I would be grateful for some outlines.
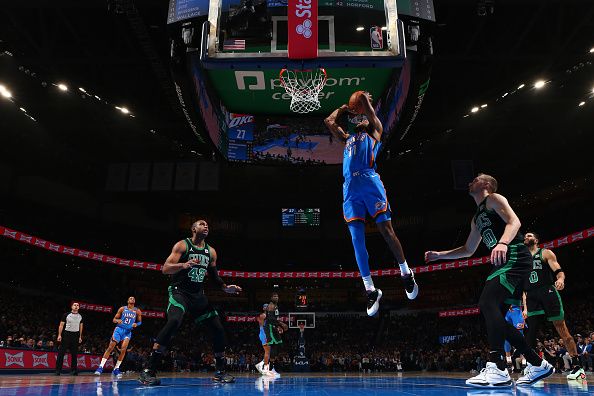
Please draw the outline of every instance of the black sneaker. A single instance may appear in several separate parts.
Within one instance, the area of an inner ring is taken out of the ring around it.
[[[379,289],[377,289],[372,292],[368,292],[367,297],[368,301],[367,302],[367,312],[368,316],[375,316],[377,313],[379,309],[379,303],[381,299],[382,295],[382,291]]]
[[[411,271],[410,275],[402,276],[401,278],[403,282],[405,287],[405,291],[408,298],[408,299],[413,300],[417,297],[418,293],[418,286],[416,282],[414,277],[414,273]]]
[[[230,375],[225,372],[217,371],[214,375],[212,379],[216,382],[227,383],[231,383],[235,382],[235,377],[234,377]]]
[[[161,380],[156,377],[156,373],[155,372],[148,369],[146,369],[141,372],[139,377],[138,380],[141,384],[149,386],[153,386],[160,385],[161,381]]]

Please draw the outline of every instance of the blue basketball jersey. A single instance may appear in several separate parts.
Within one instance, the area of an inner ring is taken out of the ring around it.
[[[381,143],[377,141],[368,134],[364,132],[350,134],[345,145],[343,160],[343,175],[345,179],[351,178],[353,174],[360,171],[371,169],[375,170],[376,167],[375,160],[380,147]]]
[[[132,310],[128,309],[127,306],[125,306],[121,317],[122,323],[116,326],[125,329],[131,329],[133,328],[133,324],[136,322],[137,308],[133,308]]]
[[[512,324],[516,329],[521,330],[525,328],[525,321],[523,317],[521,307],[514,305],[512,305],[506,314],[505,319],[508,323]]]

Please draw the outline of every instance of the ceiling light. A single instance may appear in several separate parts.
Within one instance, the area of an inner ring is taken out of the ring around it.
[[[24,112],[26,112],[26,109],[22,107],[19,108],[19,109]]]
[[[534,88],[539,89],[543,87],[547,83],[543,80],[540,80],[534,83]]]
[[[585,101],[581,101],[583,102],[580,102],[578,106],[584,106],[585,105]]]
[[[95,95],[94,96],[97,100],[101,100],[101,98],[99,96]]]
[[[12,97],[12,93],[4,88],[5,89],[0,90],[0,94],[4,97],[8,99],[10,99]]]
[[[356,26],[356,31],[363,31],[364,29],[364,27],[362,26],[358,26],[357,28]]]
[[[523,84],[519,85],[517,89],[521,89],[526,85],[522,83]]]
[[[507,92],[503,94],[502,97],[502,98],[506,97],[509,93]]]
[[[65,92],[65,91],[69,90],[68,89],[67,85],[66,85],[62,83],[58,84],[57,85],[57,86],[60,90]]]
[[[472,113],[475,113],[479,111],[479,108],[477,107],[473,107],[471,110]]]
[[[120,107],[116,106],[114,107],[120,111],[125,114],[129,114],[131,112],[125,107]]]
[[[594,53],[594,47],[592,47],[589,51],[590,53]]]
[[[79,90],[80,91],[84,93],[86,93],[86,90],[84,88],[80,87],[78,88]]]
[[[479,107],[484,108],[488,106],[487,104],[484,104]]]

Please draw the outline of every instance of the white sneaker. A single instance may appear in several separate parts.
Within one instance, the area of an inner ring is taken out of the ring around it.
[[[258,363],[255,366],[256,370],[260,373],[262,374],[263,372],[264,361],[262,361]]]
[[[276,371],[274,367],[272,370],[268,371],[268,375],[273,377],[275,378],[279,378],[282,376],[277,372]]]
[[[466,384],[471,386],[480,387],[508,387],[513,385],[513,382],[511,378],[507,369],[501,370],[497,367],[496,363],[490,362],[486,362],[486,368],[482,369],[480,373],[476,376],[466,380]]]
[[[367,295],[368,302],[367,303],[367,312],[368,316],[372,316],[376,315],[379,309],[379,305],[383,292],[379,289],[377,289],[372,292],[369,292]]]
[[[523,385],[529,385],[533,384],[538,381],[546,378],[553,374],[555,370],[554,370],[553,366],[543,359],[543,360],[540,366],[535,366],[528,364],[524,371],[524,375],[517,380],[516,384],[520,386]]]

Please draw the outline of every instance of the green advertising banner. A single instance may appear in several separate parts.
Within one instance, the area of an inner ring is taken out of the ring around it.
[[[290,95],[286,93],[279,80],[279,70],[273,69],[251,71],[212,69],[207,71],[212,84],[227,110],[234,113],[251,114],[289,114]],[[326,69],[328,76],[326,85],[319,96],[321,108],[312,114],[328,114],[343,104],[347,103],[350,96],[354,91],[363,90],[370,92],[374,98],[378,98],[390,82],[393,69],[370,68],[342,68],[340,69]]]

